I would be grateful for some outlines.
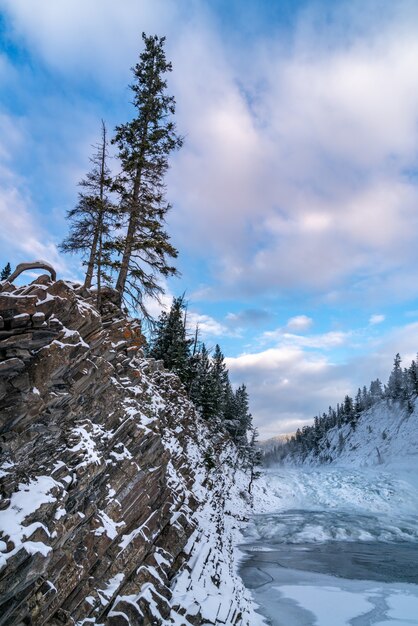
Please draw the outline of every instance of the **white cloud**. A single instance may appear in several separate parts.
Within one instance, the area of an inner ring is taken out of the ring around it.
[[[293,431],[303,423],[307,423],[313,416],[313,411],[319,411],[330,402],[334,403],[340,400],[350,387],[350,381],[342,375],[329,359],[320,354],[305,353],[301,348],[285,346],[277,348],[271,348],[258,353],[246,354],[226,360],[233,381],[238,384],[244,380],[249,390],[251,406],[255,422],[264,438],[283,432]]]
[[[0,114],[0,221],[1,225],[0,238],[2,257],[4,261],[10,261],[12,269],[21,261],[44,260],[52,264],[59,273],[67,278],[74,275],[59,253],[55,241],[48,231],[44,218],[33,208],[30,196],[26,189],[25,181],[14,172],[13,165],[13,159],[23,148],[27,139],[25,124],[22,119],[15,119],[5,114]]]
[[[321,344],[314,342],[309,345],[295,344],[285,344],[255,352],[242,354],[237,357],[227,359],[227,364],[234,382],[239,385],[244,379],[249,390],[251,406],[255,421],[263,437],[267,438],[276,434],[293,431],[305,423],[309,423],[315,414],[321,413],[342,400],[347,393],[354,396],[358,388],[369,384],[372,379],[379,378],[385,383],[391,370],[394,356],[399,351],[405,367],[416,357],[418,342],[418,321],[401,327],[396,327],[379,337],[364,335],[362,339],[362,352],[347,355],[344,362],[334,362],[332,354],[327,352]]]
[[[226,326],[209,315],[199,313],[194,310],[187,307],[186,315],[187,325],[187,329],[190,336],[194,335],[196,327],[197,326],[199,330],[199,338],[204,341],[211,338],[228,335],[231,335],[231,330]],[[160,284],[164,290],[164,294],[158,299],[147,297],[145,301],[145,306],[150,315],[156,320],[163,311],[169,312],[174,297],[167,283],[165,281]]]
[[[163,311],[168,311],[172,303],[173,296],[169,290],[166,283],[162,282],[162,288],[164,289],[164,293],[158,298],[152,298],[147,296],[144,300],[144,305],[149,314],[155,319],[157,319]]]
[[[417,264],[418,254],[413,242],[418,234],[417,202],[418,191],[414,182],[404,175],[405,168],[414,164],[418,137],[418,78],[412,66],[418,48],[416,40],[417,14],[409,12],[407,4],[401,3],[404,8],[376,29],[371,19],[347,38],[329,43],[328,31],[311,32],[311,38],[305,41],[306,31],[297,34],[286,54],[274,44],[264,42],[261,52],[255,48],[251,64],[244,54],[243,66],[228,64],[220,41],[216,41],[214,69],[208,71],[208,57],[197,41],[185,66],[188,86],[185,93],[180,70],[176,82],[185,120],[190,129],[186,146],[174,169],[180,181],[188,180],[175,225],[193,222],[193,245],[208,254],[216,250],[214,270],[230,291],[251,293],[280,288],[305,288],[324,290],[343,285],[350,292],[353,273],[363,277],[355,286],[362,295],[377,276],[385,276],[386,294],[398,280],[400,268]],[[201,72],[194,89],[197,68]]]
[[[210,2],[174,3],[167,0],[125,0],[122,7],[110,0],[0,0],[2,11],[14,39],[66,85],[63,110],[50,93],[41,94],[23,119],[0,118],[3,191],[0,195],[2,253],[22,259],[41,256],[55,264],[62,263],[52,237],[21,182],[12,172],[11,163],[24,145],[36,166],[43,162],[43,185],[50,179],[73,184],[84,172],[88,145],[95,140],[101,110],[77,90],[77,83],[88,80],[95,90],[95,100],[108,112],[117,97],[121,109],[128,100],[129,69],[137,58],[142,30],[167,34],[167,51],[174,67],[169,89],[176,95],[178,129],[186,135],[185,146],[173,160],[168,180],[168,196],[176,208],[169,214],[169,228],[176,246],[209,260],[215,277],[200,294],[203,299],[263,292],[275,295],[303,288],[320,293],[325,304],[366,299],[376,306],[418,294],[415,268],[418,262],[418,190],[414,177],[418,140],[418,74],[415,67],[418,53],[418,6],[412,2],[340,2],[320,16],[321,7],[303,12],[293,32],[287,34],[285,45],[275,32],[270,39],[248,39],[240,50],[213,27]],[[306,335],[311,323],[307,316],[295,316],[284,327],[263,334],[263,350],[228,360],[234,379],[247,382],[256,418],[263,429],[289,431],[377,374],[384,378],[398,349],[407,359],[418,345],[417,325],[410,325],[371,345],[371,357],[335,365],[331,349],[349,345],[356,334],[338,331]],[[256,314],[233,313],[223,321],[191,310],[188,323],[198,323],[206,337],[221,337],[256,319]],[[0,78],[17,82],[19,75],[0,57]],[[44,132],[47,125],[55,127],[53,140]],[[34,137],[40,150],[32,153]],[[168,292],[164,305],[172,303]],[[377,313],[369,322],[376,325]]]
[[[303,331],[307,330],[311,327],[313,323],[313,319],[305,315],[298,315],[289,319],[287,323],[287,328],[291,330]]]
[[[335,331],[328,331],[330,332],[314,335],[300,335],[287,332],[283,328],[279,328],[273,331],[267,331],[262,334],[261,339],[261,343],[266,343],[277,342],[279,346],[289,346],[311,348],[327,350],[333,348],[346,344],[349,339],[353,337],[353,332]]]
[[[372,325],[376,325],[382,323],[385,319],[385,315],[381,314],[374,314],[370,316],[369,320],[369,324]]]
[[[204,340],[213,337],[225,336],[231,334],[227,327],[209,315],[197,313],[197,312],[190,310],[187,315],[188,326],[192,332],[198,325],[199,334]]]
[[[418,235],[418,189],[404,171],[414,167],[418,134],[418,76],[416,72],[418,13],[412,2],[384,3],[340,3],[326,12],[327,21],[315,7],[300,12],[299,21],[283,45],[279,38],[249,39],[240,53],[215,29],[210,4],[197,1],[186,7],[166,0],[148,1],[126,0],[122,8],[109,0],[71,0],[53,1],[1,0],[1,5],[15,36],[48,65],[75,81],[86,77],[104,82],[107,95],[126,88],[130,68],[140,48],[140,31],[167,33],[167,50],[175,68],[169,84],[176,96],[178,128],[187,135],[184,149],[175,157],[169,177],[169,196],[176,206],[168,219],[177,246],[210,258],[216,282],[223,282],[229,293],[255,292],[302,287],[321,291],[352,290],[352,274],[362,276],[354,288],[361,296],[384,275],[384,293],[399,285],[399,274],[418,262],[418,251],[413,243]],[[406,278],[402,285],[412,293],[418,289]]]
[[[0,231],[0,239],[2,247],[2,254],[5,260],[10,260],[12,266],[16,266],[21,261],[45,260],[50,263],[64,278],[73,275],[58,252],[56,244],[51,238],[47,230],[43,228],[40,216],[36,217],[33,212],[28,210],[28,203],[15,187],[9,187],[0,191],[0,220],[2,227]]]
[[[14,35],[22,41],[47,64],[60,73],[71,74],[75,77],[89,77],[96,81],[104,81],[110,87],[117,74],[123,73],[126,78],[137,55],[142,31],[163,33],[176,30],[169,25],[177,23],[182,13],[175,4],[166,0],[155,0],[149,1],[125,0],[121,6],[110,0],[59,0],[43,0],[40,4],[34,0],[1,0],[0,5],[5,16],[9,18]]]

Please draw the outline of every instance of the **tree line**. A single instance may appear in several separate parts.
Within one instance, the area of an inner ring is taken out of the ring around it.
[[[189,336],[187,328],[187,309],[183,295],[173,299],[170,310],[161,313],[152,333],[146,349],[148,357],[163,361],[165,367],[177,375],[184,385],[189,398],[195,405],[203,419],[215,423],[229,434],[239,450],[245,466],[250,472],[251,485],[253,480],[257,475],[256,467],[260,461],[260,453],[257,446],[257,431],[253,424],[249,406],[248,392],[244,383],[235,390],[231,384],[224,356],[219,345],[215,346],[212,354],[204,343],[199,341],[199,330],[197,326],[193,337]]]
[[[266,463],[281,461],[288,455],[304,459],[311,451],[316,456],[323,452],[321,444],[328,431],[336,427],[340,429],[344,425],[349,425],[351,429],[355,430],[361,415],[379,402],[384,401],[391,403],[397,402],[401,408],[406,409],[409,413],[413,413],[415,401],[418,396],[418,358],[412,361],[409,367],[402,368],[402,361],[399,352],[395,357],[392,369],[387,384],[383,385],[379,379],[371,381],[370,385],[359,388],[354,398],[346,395],[343,401],[334,407],[329,406],[328,411],[314,417],[313,424],[304,426],[285,442],[277,445],[266,454],[264,459]],[[341,432],[340,445],[344,443]]]
[[[132,120],[117,126],[110,140],[106,126],[102,120],[101,136],[91,158],[91,169],[81,181],[77,205],[67,212],[71,230],[60,246],[62,251],[81,255],[86,269],[84,284],[88,289],[95,283],[99,308],[101,303],[101,289],[103,284],[112,285],[119,294],[121,302],[124,298],[147,317],[146,296],[157,297],[163,293],[161,278],[177,274],[173,262],[178,253],[165,229],[165,217],[171,206],[166,200],[164,178],[169,166],[169,155],[182,146],[183,138],[177,134],[174,121],[175,98],[167,93],[167,74],[172,71],[172,64],[166,60],[165,37],[149,36],[142,33],[144,47],[137,63],[132,69],[134,79],[130,87],[135,114]],[[113,175],[109,163],[109,144],[114,146],[116,151],[117,173]]]

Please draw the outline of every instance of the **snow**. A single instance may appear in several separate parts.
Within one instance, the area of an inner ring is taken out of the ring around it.
[[[321,463],[325,454],[331,456],[333,461],[341,465],[360,468],[378,466],[415,472],[418,465],[418,398],[411,414],[398,403],[388,400],[382,400],[367,411],[362,414],[354,431],[348,423],[340,428],[336,427],[331,429],[320,442],[320,448],[324,452],[317,457],[311,452],[305,460],[304,464],[316,465]],[[341,450],[339,445],[340,436],[345,440]],[[301,459],[296,459],[297,463],[301,463]]]
[[[58,520],[65,516],[67,514],[66,509],[62,507],[58,507],[55,513],[55,519]]]
[[[7,476],[10,472],[7,470],[11,470],[14,466],[14,464],[12,462],[6,461],[2,463],[0,467],[0,478]]]
[[[79,345],[79,344],[86,348],[90,349],[90,347],[82,338],[78,331],[74,330],[71,330],[65,327],[64,327],[62,331],[61,338],[64,339],[77,339],[76,343],[71,345]]]
[[[98,590],[98,592],[102,605],[105,606],[107,605],[109,601],[117,591],[123,581],[125,577],[124,573],[118,573],[109,580],[106,588],[102,590]]]
[[[128,546],[136,537],[140,535],[146,541],[152,541],[155,535],[151,535],[149,528],[147,524],[150,520],[157,512],[153,512],[147,519],[144,523],[127,535],[123,535],[121,540],[119,544],[120,550],[119,554],[125,550]],[[154,534],[158,534],[159,530],[157,528]],[[147,536],[145,530],[147,531],[150,536]]]
[[[39,522],[33,522],[26,526],[24,522],[28,516],[36,512],[41,505],[55,502],[56,498],[51,492],[56,488],[62,489],[61,484],[48,476],[38,476],[26,484],[20,483],[16,492],[11,495],[10,507],[0,511],[0,531],[3,537],[7,537],[12,541],[14,546],[12,550],[6,553],[2,551],[0,555],[0,569],[4,566],[9,558],[23,548],[30,554],[39,553],[46,557],[52,549],[40,540],[35,542],[28,540],[37,529],[42,528],[47,537],[50,533],[47,527]]]
[[[96,529],[94,532],[95,535],[100,535],[105,533],[108,537],[112,540],[118,536],[118,531],[117,529],[124,526],[126,522],[116,522],[111,519],[104,511],[99,510],[97,514],[100,519],[102,523],[102,526]]]
[[[250,511],[249,503],[240,495],[248,488],[248,478],[243,472],[224,465],[216,471],[212,477],[215,487],[208,490],[206,483],[206,472],[198,470],[201,460],[201,450],[194,444],[190,443],[188,450],[189,458],[196,461],[196,481],[193,488],[194,496],[202,498],[202,505],[195,516],[197,527],[184,550],[189,556],[187,567],[178,574],[173,589],[172,607],[178,605],[184,608],[187,614],[194,615],[198,606],[204,619],[211,623],[232,624],[240,613],[242,626],[260,626],[265,623],[262,617],[256,612],[256,606],[249,591],[245,588],[238,573],[239,562],[242,555],[236,546],[242,539],[240,531],[243,525],[241,521]],[[237,464],[236,452],[232,447],[224,451],[224,461],[229,457],[233,464]],[[175,626],[189,626],[184,617],[173,613],[173,618]],[[166,445],[171,449],[175,448],[175,441],[167,441]],[[219,536],[219,525],[223,528]],[[206,437],[203,431],[202,438]]]
[[[85,427],[78,426],[72,430],[72,435],[79,438],[79,443],[69,449],[69,452],[84,452],[84,460],[76,466],[75,469],[90,464],[94,464],[101,465],[102,459],[97,449],[95,440]]]

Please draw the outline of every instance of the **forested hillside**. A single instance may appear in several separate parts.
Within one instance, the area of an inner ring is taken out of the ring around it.
[[[329,407],[328,411],[314,417],[314,423],[297,430],[295,434],[283,443],[279,443],[264,455],[264,463],[287,462],[329,463],[339,459],[352,459],[361,464],[380,464],[393,459],[397,455],[401,456],[418,453],[418,420],[417,409],[418,387],[418,359],[412,361],[409,367],[401,368],[401,356],[397,353],[387,384],[383,385],[379,379],[373,380],[368,387],[359,388],[354,399],[348,395],[335,407]]]

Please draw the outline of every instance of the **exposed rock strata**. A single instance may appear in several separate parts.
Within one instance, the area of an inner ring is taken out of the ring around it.
[[[202,554],[205,532],[197,523],[205,500],[212,499],[209,517],[220,516],[221,498],[216,499],[214,472],[208,477],[205,459],[209,453],[219,461],[219,451],[233,457],[233,449],[224,437],[209,432],[187,399],[179,379],[162,368],[161,363],[142,358],[143,337],[138,322],[127,319],[112,301],[112,291],[104,295],[101,316],[95,308],[93,295],[76,284],[51,280],[46,274],[29,285],[18,289],[5,281],[0,296],[0,446],[0,625],[31,624],[37,625],[102,624],[117,626],[175,623],[179,625],[203,623],[199,605],[195,602],[192,608],[177,595],[173,609],[170,590],[174,575],[189,576],[194,566],[190,560],[194,550]],[[218,607],[219,620],[204,623],[246,624],[240,605],[240,590],[225,608]],[[222,549],[208,557],[200,569],[210,566],[214,576],[221,571]],[[212,519],[212,527],[222,543],[222,531]],[[210,583],[218,589],[222,584],[215,579]]]

